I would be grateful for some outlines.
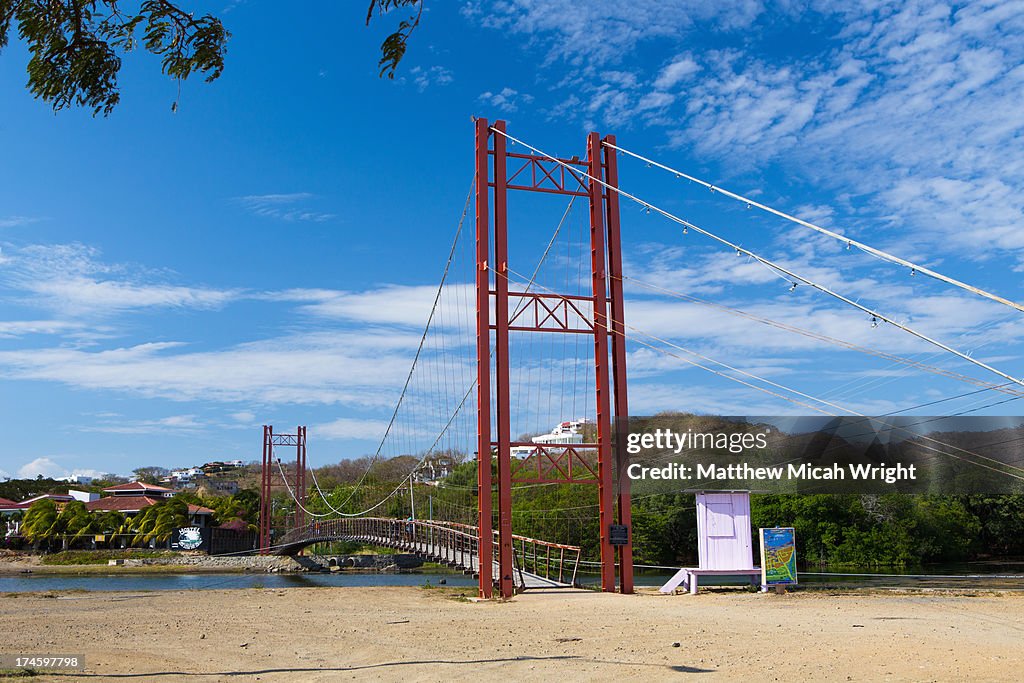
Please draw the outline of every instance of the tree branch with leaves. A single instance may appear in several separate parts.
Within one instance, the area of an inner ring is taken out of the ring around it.
[[[0,0],[0,51],[7,46],[12,29],[16,26],[17,34],[26,44],[30,53],[27,88],[36,97],[50,104],[55,112],[77,105],[92,110],[93,115],[109,115],[120,101],[118,78],[124,56],[140,47],[161,59],[161,71],[180,84],[195,72],[204,73],[206,82],[212,82],[222,75],[230,35],[220,19],[211,14],[197,16],[170,0],[144,0],[131,4],[132,10],[119,0]],[[425,0],[370,0],[366,17],[367,26],[376,17],[404,8],[414,8],[416,13],[400,22],[396,31],[387,36],[381,45],[380,76],[393,79],[399,64],[405,55],[409,39],[420,23]],[[179,103],[176,97],[171,108],[176,111]]]

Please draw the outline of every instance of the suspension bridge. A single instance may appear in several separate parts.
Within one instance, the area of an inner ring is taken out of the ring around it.
[[[714,184],[619,145],[615,137],[590,133],[580,155],[558,157],[508,133],[505,122],[475,119],[475,172],[437,288],[393,303],[404,307],[419,296],[429,312],[420,338],[381,339],[381,344],[417,347],[408,373],[381,372],[403,386],[380,441],[352,486],[325,492],[306,461],[306,427],[286,435],[264,427],[260,543],[262,551],[292,555],[320,542],[353,541],[406,551],[475,574],[482,597],[509,596],[523,589],[574,586],[581,565],[597,564],[603,591],[633,592],[632,507],[624,440],[613,440],[613,432],[626,430],[629,411],[626,365],[627,346],[637,358],[685,364],[773,400],[826,415],[862,415],[834,396],[821,397],[627,324],[624,289],[652,293],[777,334],[797,335],[814,344],[863,355],[901,373],[921,373],[971,386],[968,392],[902,409],[909,410],[993,392],[1003,397],[964,412],[980,410],[1024,396],[1023,380],[938,336],[791,265],[768,257],[619,186],[620,156],[706,189],[714,196],[773,216],[883,263],[1021,313],[1020,304]],[[624,273],[620,213],[623,201],[672,224],[777,276],[786,290],[806,289],[934,349],[935,357],[904,356],[786,322]],[[512,532],[524,524],[512,502],[531,489],[562,485],[592,489],[594,504],[528,512],[570,516],[595,535],[596,559],[584,561],[580,544],[533,538]],[[1024,482],[1024,469],[931,438],[935,457],[949,456]],[[454,461],[475,461],[475,480],[458,482],[446,476],[422,486],[424,467],[442,455]],[[554,228],[547,243],[519,239],[517,226],[548,220]],[[293,508],[286,528],[275,528],[274,492],[285,490]],[[405,466],[398,476],[378,477],[377,468],[400,460]],[[532,195],[510,212],[509,195]],[[577,427],[566,432],[544,432],[568,420]],[[562,197],[556,212],[539,207]],[[279,456],[294,449],[294,463]],[[944,366],[936,357],[950,359],[957,367]],[[416,514],[429,504],[429,519]]]

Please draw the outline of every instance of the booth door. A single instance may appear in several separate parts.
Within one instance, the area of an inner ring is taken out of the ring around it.
[[[697,493],[698,552],[700,569],[749,569],[753,567],[749,492],[735,493]]]

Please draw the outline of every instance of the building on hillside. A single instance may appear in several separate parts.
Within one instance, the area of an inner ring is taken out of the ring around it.
[[[68,494],[76,500],[87,503],[93,501],[100,499],[100,494],[96,493],[74,490],[69,488]]]
[[[578,420],[561,422],[548,433],[539,435],[531,438],[532,442],[539,445],[574,444],[580,444],[584,442],[583,429],[593,423],[584,417]],[[512,457],[524,458],[534,454],[536,449],[529,446],[516,446],[511,449]]]
[[[76,484],[86,486],[91,485],[95,478],[90,476],[80,475],[69,475],[71,476],[57,478],[58,481],[64,481],[68,483]]]
[[[208,462],[201,466],[202,472],[206,474],[212,474],[229,471],[237,468],[242,465],[242,461],[237,460],[228,462],[218,461]]]
[[[413,474],[414,481],[418,483],[435,484],[450,475],[458,463],[451,456],[444,454],[438,454],[426,457]]]
[[[172,489],[161,486],[136,481],[118,485],[103,489],[103,492],[115,496],[146,496],[156,498],[169,498],[173,497],[174,493]]]
[[[210,480],[206,483],[216,491],[230,495],[236,495],[239,491],[239,485],[237,481]]]

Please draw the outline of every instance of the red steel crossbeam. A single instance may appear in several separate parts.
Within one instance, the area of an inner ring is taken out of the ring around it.
[[[583,175],[569,170],[566,166],[573,164],[585,166],[584,162],[569,160],[553,160],[545,157],[527,154],[505,153],[504,158],[524,161],[507,179],[507,189],[545,192],[583,197],[589,197],[587,183]],[[529,184],[523,184],[527,179],[523,177],[518,185],[512,182],[521,176],[529,168]]]
[[[520,299],[520,304],[509,321],[510,331],[535,331],[594,334],[593,324],[577,302],[592,302],[592,297],[542,293],[509,292],[509,298]],[[522,323],[515,325],[520,319],[524,319]],[[525,299],[528,303],[522,304]]]
[[[513,447],[528,447],[532,449],[531,453],[522,459],[513,460],[513,483],[596,483],[597,474],[592,464],[584,455],[585,450],[596,453],[598,449],[597,443],[551,444],[539,444],[531,442],[512,442]]]

